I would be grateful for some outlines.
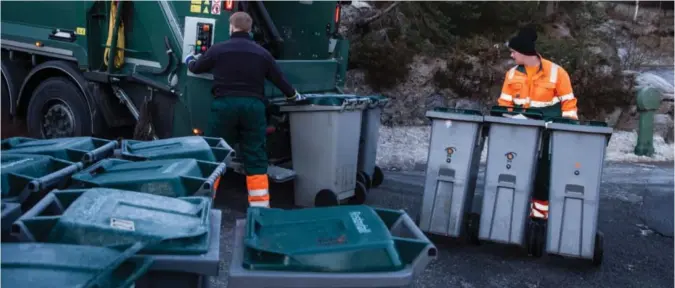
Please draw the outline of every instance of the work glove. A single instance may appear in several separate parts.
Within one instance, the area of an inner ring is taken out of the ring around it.
[[[195,61],[202,55],[200,54],[189,54],[186,57],[184,62],[187,64],[188,64],[193,61]]]
[[[295,92],[295,95],[291,97],[287,97],[286,100],[290,102],[292,102],[301,101],[306,99],[306,96],[304,96],[301,94],[297,92],[297,89]]]

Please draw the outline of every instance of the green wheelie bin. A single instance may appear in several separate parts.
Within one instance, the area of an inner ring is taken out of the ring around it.
[[[58,159],[73,162],[82,162],[86,166],[113,155],[118,145],[117,141],[103,139],[92,137],[76,137],[45,139],[38,139],[22,137],[14,137],[3,140],[0,144],[3,154],[7,153],[32,154],[48,155]]]

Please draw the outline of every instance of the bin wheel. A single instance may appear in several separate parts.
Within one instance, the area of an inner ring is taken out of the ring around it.
[[[602,232],[597,232],[595,238],[594,249],[594,253],[592,261],[593,266],[600,266],[602,263],[604,251],[603,245],[604,241],[604,236]]]
[[[361,205],[365,203],[366,199],[366,195],[367,191],[366,186],[365,184],[357,180],[354,194],[355,195],[348,200],[348,204],[353,205]]]
[[[340,203],[338,198],[336,194],[332,191],[328,189],[323,189],[318,192],[315,196],[315,207],[321,207],[338,206]]]
[[[372,178],[372,187],[378,187],[383,183],[384,175],[382,170],[379,166],[375,166],[374,171]]]
[[[470,213],[468,216],[467,226],[468,238],[469,243],[475,245],[479,245],[481,244],[478,236],[479,234],[480,219],[480,215],[479,215],[475,213]]]
[[[527,249],[529,254],[537,258],[541,257],[543,255],[545,234],[546,232],[546,226],[543,220],[535,219],[530,219],[528,227],[528,238]]]
[[[363,171],[359,171],[357,174],[357,182],[362,182],[365,186],[367,190],[370,190],[372,186],[372,182],[370,176],[366,173]]]

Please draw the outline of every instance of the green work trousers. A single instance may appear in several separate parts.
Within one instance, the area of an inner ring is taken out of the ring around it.
[[[211,106],[211,111],[209,119],[209,130],[208,135],[211,137],[220,137],[233,147],[238,144],[237,158],[242,162],[247,175],[258,175],[267,173],[268,163],[266,145],[266,106],[260,99],[253,97],[220,97],[214,99]]]

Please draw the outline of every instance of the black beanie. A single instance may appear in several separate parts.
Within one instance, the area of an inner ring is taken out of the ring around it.
[[[518,35],[510,39],[508,43],[508,47],[524,55],[533,56],[537,55],[535,47],[535,42],[537,39],[537,35],[536,30],[530,27],[525,27],[519,31]]]

